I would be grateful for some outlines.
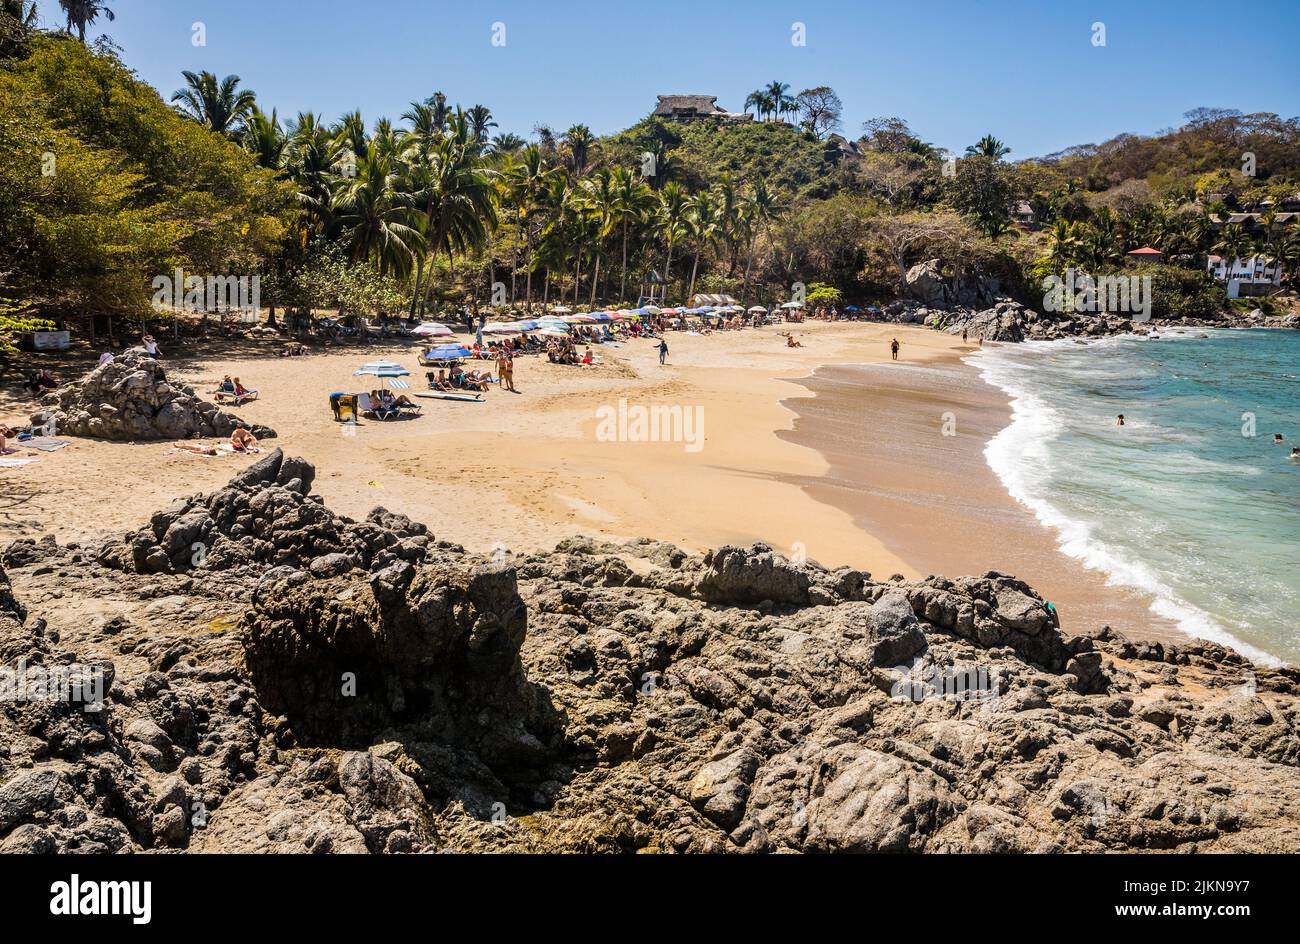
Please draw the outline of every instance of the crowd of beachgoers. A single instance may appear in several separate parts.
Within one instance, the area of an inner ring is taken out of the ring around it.
[[[376,389],[332,395],[330,405],[339,421],[354,421],[362,414],[385,419],[422,413],[412,396],[459,400],[478,400],[493,387],[516,394],[514,363],[518,357],[544,357],[550,364],[593,368],[603,362],[596,350],[644,340],[655,341],[660,364],[668,363],[670,333],[696,337],[758,327],[778,322],[835,321],[859,318],[857,308],[743,308],[739,305],[693,308],[661,308],[651,305],[633,310],[578,312],[557,305],[539,317],[511,310],[505,320],[466,308],[442,322],[387,318],[348,337],[330,334],[329,342],[369,341],[375,332],[387,340],[421,340],[417,358],[427,380],[411,391],[410,371],[398,363],[379,361],[364,364],[353,375],[379,378]],[[15,457],[20,447],[50,451],[62,444],[55,429],[17,422],[0,424],[0,461],[21,465],[31,460]],[[198,455],[257,452],[260,445],[246,424],[240,423],[225,444],[176,443],[171,448]],[[258,399],[257,388],[227,374],[208,395],[217,405],[244,407]],[[32,371],[25,391],[35,402],[63,385],[46,369]],[[146,332],[133,349],[153,358],[164,357],[159,341]],[[312,348],[293,337],[277,351],[279,357],[308,356]],[[788,347],[802,346],[789,330],[780,333]],[[103,352],[94,366],[100,367],[115,360],[112,351]],[[354,398],[350,410],[342,408],[344,398]]]

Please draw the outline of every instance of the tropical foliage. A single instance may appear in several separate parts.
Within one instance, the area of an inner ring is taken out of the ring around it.
[[[1182,129],[1151,138],[1127,136],[1039,160],[1008,162],[1009,146],[989,132],[958,156],[939,151],[896,116],[870,119],[853,142],[839,136],[843,107],[834,90],[822,85],[797,92],[778,80],[753,91],[744,105],[760,120],[669,123],[650,117],[605,138],[579,122],[562,131],[538,125],[528,137],[501,129],[487,105],[458,106],[436,91],[392,119],[351,112],[332,119],[309,111],[282,119],[234,75],[184,72],[169,105],[105,51],[84,46],[85,31],[113,15],[104,3],[63,0],[67,33],[42,33],[25,0],[0,0],[0,275],[21,312],[140,313],[152,278],[180,266],[199,273],[259,273],[271,308],[422,315],[451,305],[635,304],[650,273],[674,304],[700,291],[733,293],[745,303],[784,301],[795,284],[816,285],[820,303],[886,298],[900,290],[911,265],[936,258],[947,273],[988,272],[1031,302],[1035,278],[1071,267],[1116,268],[1136,246],[1160,246],[1171,262],[1155,272],[1172,297],[1194,307],[1214,301],[1216,288],[1203,274],[1205,256],[1265,253],[1295,269],[1300,240],[1272,209],[1256,233],[1228,221],[1229,207],[1252,201],[1273,208],[1295,191],[1300,174],[1300,125],[1273,115],[1198,109]],[[1235,169],[1243,149],[1255,148],[1261,175],[1247,176]],[[1014,226],[1029,207],[1036,226]]]

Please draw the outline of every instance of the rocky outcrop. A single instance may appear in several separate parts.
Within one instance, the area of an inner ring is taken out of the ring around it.
[[[550,552],[488,559],[435,539],[424,527],[378,508],[362,523],[334,515],[311,495],[312,467],[274,452],[213,494],[182,499],[135,534],[82,546],[18,540],[0,554],[0,669],[22,664],[32,683],[63,668],[64,691],[95,692],[91,700],[26,696],[0,702],[0,850],[349,852],[494,851],[806,852],[1283,851],[1300,841],[1300,672],[1255,666],[1221,646],[1141,644],[1100,626],[1064,633],[1033,588],[1005,574],[909,581],[788,560],[768,546],[724,547],[702,556],[646,539],[619,545],[575,537]],[[181,552],[196,542],[209,548],[197,559]]]
[[[960,278],[943,276],[939,259],[932,259],[914,265],[906,274],[905,279],[908,297],[930,308],[941,308],[949,306],[963,306],[968,308],[993,304],[1002,297],[1002,288],[1000,280],[993,276],[981,274]]]
[[[129,441],[228,436],[243,420],[198,397],[191,387],[170,383],[160,362],[139,351],[128,351],[110,362],[96,367],[79,382],[66,385],[47,395],[42,409],[32,415],[32,423],[52,430],[61,435],[81,436],[119,441]],[[258,439],[274,437],[276,432],[264,426],[245,424]]]

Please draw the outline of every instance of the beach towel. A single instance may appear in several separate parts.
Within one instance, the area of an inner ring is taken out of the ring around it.
[[[39,461],[38,459],[32,458],[0,458],[0,468],[10,468],[19,467]]]
[[[51,452],[56,451],[70,445],[69,441],[43,436],[37,436],[21,442],[22,446],[46,452]]]

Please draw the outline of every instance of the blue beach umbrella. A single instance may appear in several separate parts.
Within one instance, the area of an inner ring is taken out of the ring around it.
[[[442,360],[450,360],[464,358],[470,356],[471,351],[462,345],[457,344],[441,345],[430,350],[425,359]]]

